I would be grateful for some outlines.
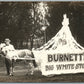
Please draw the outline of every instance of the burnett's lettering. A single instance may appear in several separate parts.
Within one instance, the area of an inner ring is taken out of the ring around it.
[[[51,62],[53,60],[52,55],[48,55],[48,62]]]
[[[65,69],[63,70],[70,69],[74,69],[74,64],[58,64],[60,65],[56,65],[57,70],[62,70]]]
[[[52,65],[46,65],[45,67],[46,71],[53,70],[54,68],[54,66]]]
[[[84,54],[48,54],[48,62],[54,62],[61,61],[59,62],[69,61],[67,62],[72,61],[80,61],[84,60]]]
[[[82,54],[80,54],[80,61],[82,61]]]
[[[83,64],[82,63],[76,64],[75,70],[76,69],[84,69],[84,62]]]

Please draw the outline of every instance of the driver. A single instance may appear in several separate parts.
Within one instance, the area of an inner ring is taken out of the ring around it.
[[[6,38],[4,42],[5,42],[5,46],[2,51],[4,52],[5,58],[5,62],[7,71],[7,75],[12,75],[12,65],[13,67],[12,62],[7,55],[7,52],[12,51],[16,50],[15,49],[13,45],[9,43],[11,42],[9,38]]]

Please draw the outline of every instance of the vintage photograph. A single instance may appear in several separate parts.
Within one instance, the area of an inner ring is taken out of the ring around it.
[[[0,2],[0,82],[44,82],[48,83],[53,82],[84,82],[84,3],[83,1],[77,2],[73,1],[63,2],[41,2],[43,1],[35,2],[12,2],[8,1],[10,2]]]

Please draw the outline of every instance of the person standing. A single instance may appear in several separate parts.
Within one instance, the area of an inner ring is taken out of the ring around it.
[[[5,46],[4,46],[2,51],[4,52],[5,58],[5,63],[7,71],[7,75],[11,75],[9,76],[13,75],[12,71],[13,65],[12,59],[11,61],[10,58],[7,54],[8,52],[16,50],[15,49],[14,47],[11,43],[10,45],[11,40],[8,38],[6,38],[4,42],[5,42]]]

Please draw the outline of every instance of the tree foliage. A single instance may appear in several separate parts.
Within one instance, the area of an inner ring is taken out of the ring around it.
[[[30,39],[30,37],[32,33],[38,38],[38,37],[42,37],[43,35],[42,27],[46,27],[47,29],[47,36],[48,40],[54,36],[59,30],[62,26],[61,21],[62,23],[63,18],[63,14],[66,13],[70,19],[70,25],[69,25],[71,30],[74,37],[77,37],[77,41],[82,45],[84,45],[83,42],[84,42],[83,37],[84,39],[84,32],[83,34],[84,27],[83,29],[84,25],[84,3],[82,2],[54,2],[56,3],[50,2],[22,2],[24,3],[18,2],[20,3],[16,2],[0,2],[0,41],[5,40],[3,39],[8,37],[15,43],[13,44],[17,43],[18,40],[22,41],[25,40]]]

